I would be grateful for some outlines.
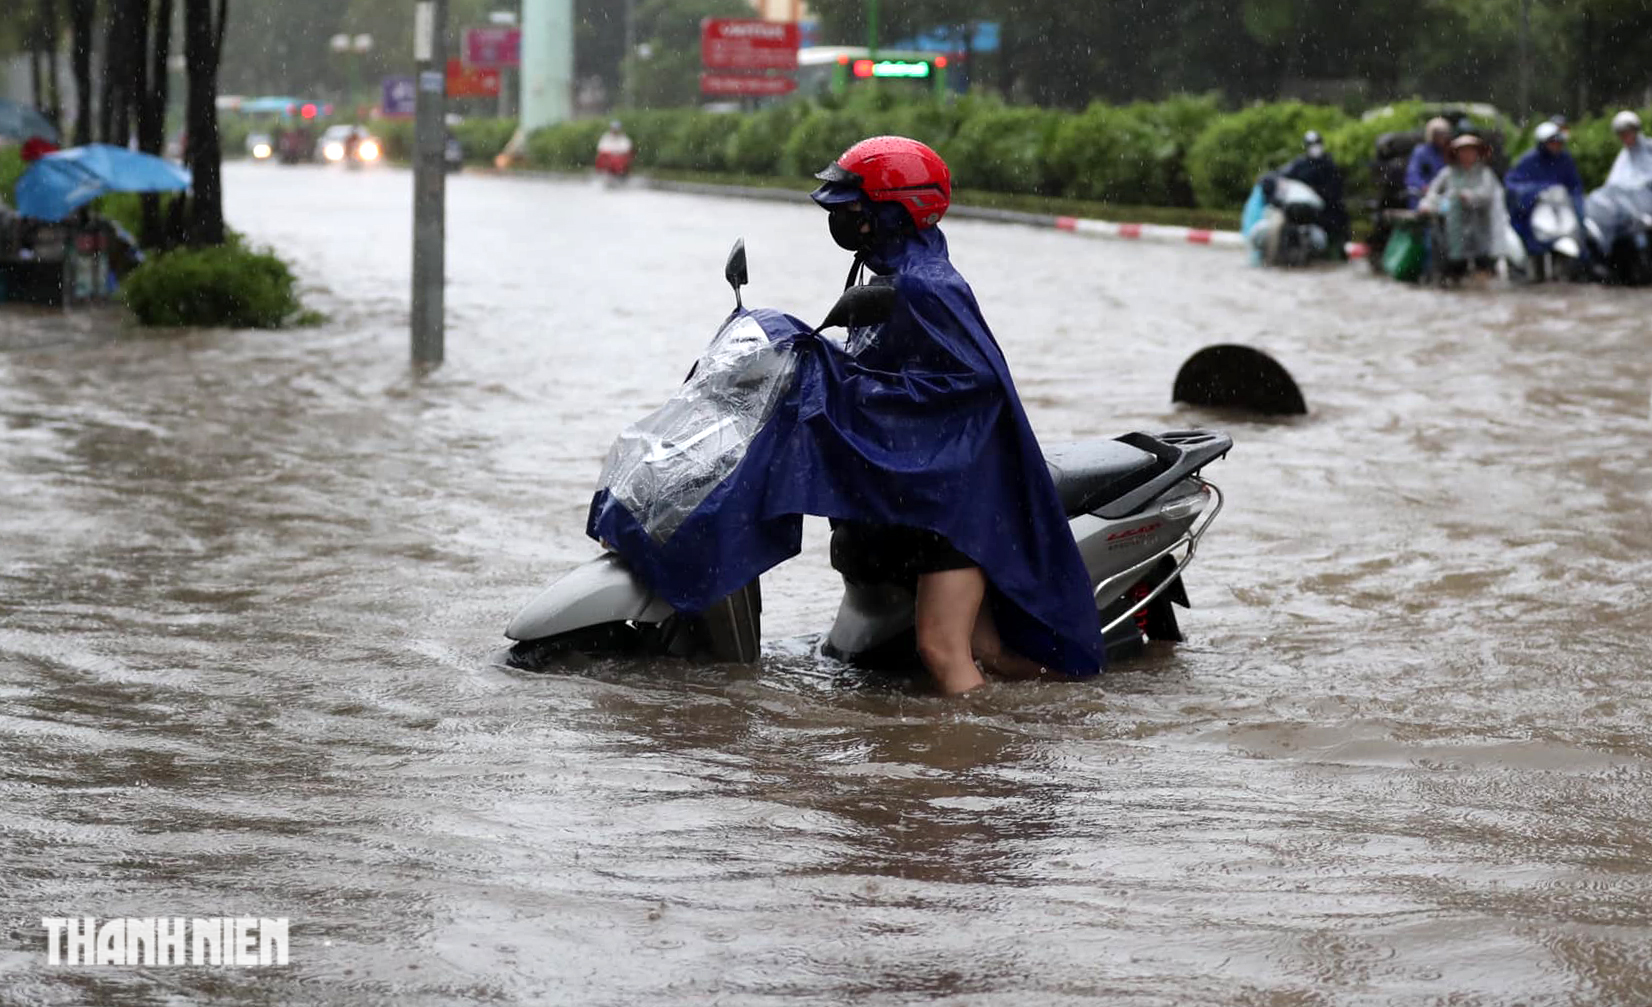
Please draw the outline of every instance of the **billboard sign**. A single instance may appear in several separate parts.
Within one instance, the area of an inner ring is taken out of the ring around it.
[[[749,70],[796,69],[799,43],[799,26],[794,22],[778,22],[754,19],[718,19],[708,18],[702,21],[701,43],[703,66],[711,70]]]
[[[416,111],[416,94],[414,78],[410,75],[387,76],[382,80],[381,113],[385,118],[398,119],[412,118]]]
[[[465,29],[463,39],[464,64],[471,67],[496,69],[520,66],[521,29],[514,27],[491,26]]]
[[[700,77],[700,89],[703,94],[727,96],[777,96],[793,92],[798,86],[793,78],[786,76],[751,75],[719,73],[702,73]]]
[[[467,67],[460,59],[450,59],[447,64],[446,75],[447,98],[497,98],[501,90],[501,71],[495,68]]]

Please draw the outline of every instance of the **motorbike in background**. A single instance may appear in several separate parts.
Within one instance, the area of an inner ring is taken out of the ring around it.
[[[602,151],[597,154],[594,167],[598,175],[611,184],[621,182],[629,176],[634,159],[634,151]]]
[[[1246,208],[1244,232],[1251,245],[1255,259],[1266,265],[1290,268],[1301,267],[1330,256],[1328,234],[1320,220],[1326,204],[1312,187],[1298,180],[1271,174],[1258,183]]]
[[[1588,278],[1587,251],[1590,245],[1589,233],[1580,219],[1570,194],[1564,186],[1552,185],[1539,192],[1530,212],[1529,227],[1537,250],[1527,248],[1526,277],[1533,283],[1547,279],[1582,280]]]
[[[1585,200],[1586,232],[1599,260],[1603,264],[1608,282],[1637,286],[1652,283],[1652,188],[1608,185],[1589,193]]]
[[[1189,606],[1182,575],[1222,506],[1222,494],[1201,472],[1232,449],[1228,435],[1207,429],[1141,433],[1050,447],[1044,454],[1089,577],[1106,648],[1113,659],[1138,651],[1150,640],[1182,640],[1173,605]],[[797,357],[789,334],[773,337],[739,298],[747,277],[743,241],[728,257],[724,274],[736,295],[736,309],[721,325],[684,384],[666,405],[624,431],[611,450],[599,483],[661,542],[732,473],[793,383]],[[508,663],[534,671],[575,653],[588,656],[673,656],[701,661],[750,663],[758,660],[761,637],[761,592],[757,579],[701,612],[680,612],[652,592],[617,553],[609,551],[561,576],[520,611],[505,630],[512,643]],[[914,598],[910,585],[885,583],[851,568],[842,570],[845,592],[821,650],[825,655],[857,666],[909,670],[919,668],[913,620]],[[874,283],[848,288],[815,332],[835,328],[866,329],[890,317],[894,288]],[[782,315],[758,311],[771,322]]]

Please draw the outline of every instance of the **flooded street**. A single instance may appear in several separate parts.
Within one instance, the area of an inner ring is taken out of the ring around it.
[[[736,236],[750,251],[749,301],[819,318],[848,266],[815,208],[460,174],[449,182],[448,366],[420,381],[407,367],[410,175],[232,164],[224,172],[230,225],[292,257],[327,325],[298,331],[143,333],[112,320],[0,313],[0,1003],[582,1004],[1634,1005],[1652,1003],[1652,334],[1652,293],[1571,286],[1444,293],[1375,280],[1364,268],[1292,274],[1254,270],[1235,252],[1086,240],[1058,232],[965,221],[946,224],[954,261],[975,286],[1042,441],[1209,424],[1229,430],[1237,447],[1206,473],[1229,497],[1188,576],[1187,643],[1112,670],[1096,685],[996,685],[959,701],[844,686],[811,648],[838,605],[822,522],[809,524],[805,554],[764,579],[766,658],[757,670],[655,664],[532,677],[495,666],[505,623],[543,584],[596,551],[582,529],[600,463],[617,430],[665,399],[733,303],[720,269]],[[292,965],[274,970],[48,968],[41,916],[289,916]],[[1263,347],[1293,370],[1313,412],[1298,422],[1242,422],[1169,404],[1176,367],[1198,347],[1224,341]]]

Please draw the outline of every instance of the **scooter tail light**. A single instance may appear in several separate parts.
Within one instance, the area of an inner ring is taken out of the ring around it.
[[[1202,511],[1206,502],[1206,492],[1201,490],[1195,493],[1170,500],[1161,505],[1159,512],[1161,517],[1174,521],[1184,520],[1193,517]]]

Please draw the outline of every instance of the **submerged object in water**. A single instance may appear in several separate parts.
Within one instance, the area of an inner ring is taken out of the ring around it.
[[[1302,415],[1308,412],[1303,395],[1288,371],[1272,357],[1260,350],[1237,344],[1220,344],[1201,349],[1186,361],[1179,370],[1173,386],[1173,401],[1196,405],[1240,409],[1265,415]]]

